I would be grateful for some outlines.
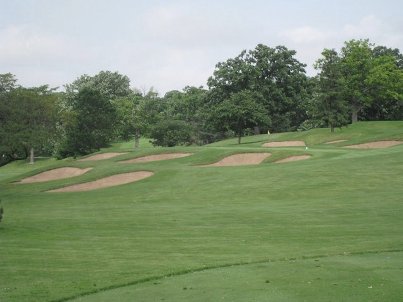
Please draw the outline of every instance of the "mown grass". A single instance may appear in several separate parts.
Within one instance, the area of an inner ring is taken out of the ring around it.
[[[157,278],[137,285],[105,291],[89,296],[79,298],[75,301],[124,301],[172,301],[229,301],[315,301],[399,301],[403,294],[400,270],[396,269],[403,266],[403,252],[385,252],[359,255],[341,255],[325,257],[314,257],[307,259],[286,259],[246,265],[237,265],[194,272],[163,278]]]
[[[34,166],[18,162],[0,168],[0,194],[6,214],[0,225],[0,301],[62,301],[70,297],[85,301],[115,300],[156,301],[163,297],[167,301],[216,301],[220,295],[228,301],[267,301],[272,296],[275,301],[327,301],[348,300],[348,294],[356,301],[364,301],[372,279],[384,279],[389,299],[400,296],[402,280],[394,275],[403,269],[401,253],[393,253],[393,264],[384,264],[385,254],[375,252],[403,250],[402,221],[403,146],[374,150],[352,150],[321,144],[326,141],[347,138],[342,136],[335,138],[326,128],[303,133],[277,134],[278,139],[302,139],[308,142],[309,150],[299,147],[279,149],[260,147],[266,141],[263,136],[244,138],[245,144],[235,145],[229,140],[204,147],[153,148],[148,146],[117,158],[96,162],[78,162],[72,159],[43,161]],[[153,171],[156,175],[136,183],[89,192],[71,193],[47,193],[43,191],[74,183],[87,181],[113,174],[139,170]],[[383,139],[403,139],[403,122],[361,123],[340,131],[348,131],[350,141],[361,142]],[[80,177],[37,184],[18,185],[12,182],[31,174],[58,166],[95,167]],[[259,166],[227,167],[196,167],[240,151],[245,152],[272,152],[273,156]],[[165,161],[136,164],[121,164],[119,160],[154,153],[175,151],[195,153],[190,157]],[[312,282],[313,270],[310,258],[318,255],[328,263],[319,283]],[[312,155],[310,160],[284,164],[273,164],[271,159],[308,153]],[[200,273],[161,279],[161,285],[139,281],[203,269]],[[350,277],[367,281],[362,290],[346,284]],[[118,144],[106,151],[131,151],[131,144]],[[344,284],[343,290],[338,291],[330,283]],[[379,263],[376,274],[372,275],[374,263]],[[224,266],[250,263],[233,268]]]

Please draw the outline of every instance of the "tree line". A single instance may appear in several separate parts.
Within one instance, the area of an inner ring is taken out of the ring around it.
[[[261,44],[248,51],[244,50],[237,56],[217,64],[213,73],[207,80],[207,87],[186,87],[181,91],[173,90],[160,97],[153,89],[146,91],[131,88],[129,78],[117,72],[102,71],[93,76],[83,75],[65,86],[65,91],[61,92],[46,85],[38,87],[26,88],[18,85],[16,77],[10,73],[0,74],[0,165],[16,159],[29,158],[32,163],[35,154],[55,156],[61,158],[88,154],[108,145],[113,141],[133,139],[134,147],[138,147],[140,137],[149,137],[154,145],[168,146],[210,143],[220,139],[237,136],[239,144],[244,135],[255,134],[268,131],[275,132],[305,130],[317,127],[329,127],[331,131],[359,120],[403,120],[403,57],[399,50],[371,44],[368,40],[352,40],[345,42],[339,53],[333,49],[325,49],[315,64],[318,74],[313,77],[307,77],[305,70],[306,65],[295,59],[296,52],[283,46],[271,47]]]

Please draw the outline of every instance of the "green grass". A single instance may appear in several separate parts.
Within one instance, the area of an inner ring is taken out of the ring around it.
[[[398,252],[355,255],[344,255],[324,257],[314,257],[307,259],[286,259],[246,265],[237,265],[194,272],[163,278],[158,278],[128,287],[113,289],[77,299],[74,301],[119,301],[123,302],[138,301],[166,301],[170,302],[183,301],[226,301],[230,302],[257,301],[347,301],[399,301],[403,295],[402,278],[401,272],[398,268],[403,266],[403,252]]]
[[[60,161],[44,160],[34,165],[18,162],[0,168],[0,196],[5,212],[4,220],[0,224],[0,301],[66,301],[70,298],[82,301],[275,301],[395,301],[402,296],[403,244],[402,198],[403,194],[403,145],[380,150],[350,150],[322,143],[338,139],[349,139],[352,143],[386,139],[403,139],[403,122],[362,123],[331,133],[326,129],[317,129],[313,131],[270,135],[270,140],[302,139],[308,143],[309,149],[297,147],[275,149],[260,147],[267,139],[267,135],[244,138],[244,144],[236,145],[232,139],[203,147],[154,148],[147,146],[118,158],[95,162],[78,162],[72,159]],[[43,191],[112,174],[138,170],[152,170],[156,175],[136,183],[82,193],[47,193]],[[75,178],[44,183],[19,185],[12,183],[28,175],[60,166],[95,167],[90,172]],[[238,152],[272,152],[273,156],[259,166],[229,167],[196,167]],[[136,164],[121,164],[116,161],[148,154],[175,151],[195,153],[189,157],[174,160]],[[272,164],[273,159],[305,153],[313,155],[309,160],[284,164]],[[121,143],[103,151],[131,151],[132,145]]]

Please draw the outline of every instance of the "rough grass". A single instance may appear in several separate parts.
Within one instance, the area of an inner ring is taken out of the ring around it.
[[[279,149],[263,148],[264,136],[248,137],[240,147],[229,140],[205,147],[187,147],[170,149],[146,147],[118,158],[123,159],[161,152],[189,152],[195,154],[189,157],[167,161],[121,165],[113,159],[96,162],[79,162],[69,159],[62,161],[49,160],[39,162],[34,166],[19,162],[0,168],[0,196],[5,212],[4,218],[0,225],[0,301],[65,301],[73,297],[80,301],[160,301],[217,301],[266,301],[271,297],[277,301],[339,301],[343,300],[368,301],[370,292],[374,301],[393,301],[402,295],[402,278],[403,222],[402,218],[403,146],[374,150],[352,150],[321,144],[326,141],[348,138],[354,143],[385,139],[403,139],[403,122],[385,123],[360,123],[346,129],[337,137],[324,129],[301,133],[277,134],[278,138],[308,141],[309,150],[299,147]],[[153,171],[156,175],[136,183],[88,192],[51,194],[44,191],[75,183],[87,181],[114,174],[139,170]],[[37,184],[16,185],[11,182],[47,169],[66,165],[95,168],[89,172],[76,178]],[[273,152],[272,157],[258,166],[198,168],[194,165],[210,163],[235,152]],[[270,163],[278,159],[307,152],[313,156],[310,160],[279,165]],[[130,151],[131,145],[119,144],[105,151]],[[316,257],[320,257],[321,267],[316,267]]]

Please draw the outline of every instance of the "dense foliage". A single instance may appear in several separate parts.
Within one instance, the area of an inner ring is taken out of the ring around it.
[[[15,76],[9,73],[0,75],[0,165],[16,159],[31,157],[32,162],[35,154],[61,157],[83,155],[98,150],[114,141],[134,139],[134,147],[138,147],[141,135],[150,138],[155,145],[170,146],[181,144],[205,144],[230,136],[237,136],[240,143],[241,137],[250,133],[292,131],[317,127],[328,127],[332,130],[360,120],[403,120],[403,56],[399,50],[371,44],[368,40],[353,40],[345,42],[339,53],[333,49],[325,49],[315,65],[318,75],[309,79],[305,72],[305,65],[295,58],[296,52],[283,46],[270,47],[260,44],[252,50],[244,50],[237,56],[217,64],[212,76],[207,80],[208,90],[201,87],[186,87],[181,91],[169,91],[162,97],[152,89],[141,92],[130,87],[130,78],[117,72],[102,71],[93,76],[83,75],[65,87],[65,92],[59,92],[46,86],[25,88],[18,85]]]

